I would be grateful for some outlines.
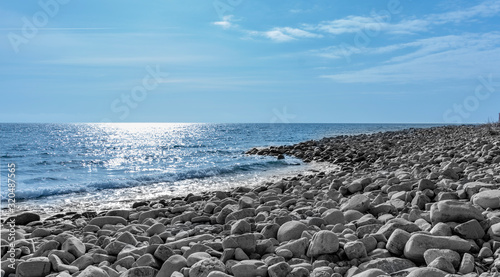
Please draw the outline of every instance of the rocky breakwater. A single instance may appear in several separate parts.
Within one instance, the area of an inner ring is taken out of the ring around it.
[[[318,150],[308,150],[315,142],[307,142],[301,151],[296,146],[279,148],[311,154],[310,160],[330,160],[341,165],[341,171],[301,175],[252,188],[237,187],[231,191],[216,191],[176,198],[138,202],[124,209],[99,212],[70,212],[53,215],[43,220],[35,214],[27,213],[20,215],[15,235],[13,260],[17,273],[10,266],[9,230],[2,230],[2,276],[86,276],[111,277],[123,276],[180,277],[254,277],[258,276],[289,277],[452,276],[498,276],[500,269],[500,140],[497,134],[476,126],[459,126],[327,139]],[[342,152],[348,154],[343,161],[339,160]],[[292,154],[286,150],[279,154]]]

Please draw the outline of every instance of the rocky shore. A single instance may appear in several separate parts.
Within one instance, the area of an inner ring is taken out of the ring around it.
[[[195,192],[184,197],[139,202],[119,210],[75,212],[55,214],[43,220],[35,213],[26,212],[4,221],[1,236],[2,276],[35,277],[39,276],[122,277],[230,277],[299,277],[452,276],[499,276],[500,266],[500,126],[491,124],[479,126],[451,126],[352,136],[342,136],[284,146],[250,150],[247,154],[281,156],[290,155],[309,161],[334,163],[340,167],[339,171],[301,175],[256,187],[239,187],[231,191]]]

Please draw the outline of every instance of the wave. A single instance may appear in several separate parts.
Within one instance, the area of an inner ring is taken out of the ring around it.
[[[253,172],[257,172],[275,169],[293,165],[298,165],[303,164],[299,159],[289,158],[282,160],[272,160],[268,157],[264,157],[247,164],[235,164],[225,167],[213,167],[209,168],[188,170],[183,172],[155,174],[153,175],[143,175],[128,179],[115,179],[98,182],[87,183],[49,187],[36,187],[16,191],[16,199],[23,200],[70,194],[88,193],[111,189],[119,189],[128,188],[158,184],[163,184],[170,185],[176,182],[191,179],[202,179],[211,177],[244,174]],[[6,201],[7,192],[5,189],[2,193],[2,201]]]

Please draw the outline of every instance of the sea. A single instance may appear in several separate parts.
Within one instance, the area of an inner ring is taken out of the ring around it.
[[[16,211],[32,210],[48,213],[75,210],[96,210],[120,208],[131,202],[200,193],[212,190],[227,190],[240,186],[253,187],[285,177],[310,172],[336,170],[334,165],[321,163],[304,163],[300,160],[289,156],[280,161],[274,157],[246,155],[246,151],[252,148],[295,144],[304,141],[342,135],[352,135],[438,126],[434,124],[222,124],[158,123],[89,123],[67,124],[0,123],[0,182],[1,208],[5,213],[8,203],[14,203]]]

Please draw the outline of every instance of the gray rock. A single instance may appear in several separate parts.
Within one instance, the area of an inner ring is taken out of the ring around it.
[[[281,242],[298,239],[301,237],[303,231],[307,230],[307,226],[303,223],[299,221],[289,221],[280,226],[280,227],[277,234],[277,238],[279,242]]]
[[[456,237],[445,237],[433,236],[421,233],[412,235],[405,246],[404,253],[405,257],[413,261],[420,262],[424,262],[424,258],[423,255],[426,250],[434,248],[439,249],[448,249],[456,251],[460,253],[468,252],[471,248],[471,244],[467,241]]]
[[[182,268],[187,266],[187,261],[183,256],[179,255],[174,255],[170,257],[163,263],[163,264],[157,275],[157,277],[171,276],[174,271],[180,271]]]
[[[30,212],[25,212],[18,215],[12,217],[6,218],[8,219],[4,222],[10,222],[12,218],[13,219],[15,220],[15,224],[18,225],[26,225],[32,222],[36,221],[40,221],[40,216],[37,214]]]
[[[71,254],[77,258],[85,254],[86,248],[85,246],[78,238],[74,237],[70,237],[66,239],[66,240],[63,244],[61,249]]]
[[[400,258],[394,257],[389,257],[387,258],[379,258],[360,264],[359,268],[364,271],[370,269],[378,269],[383,270],[386,274],[390,274],[406,269],[411,268],[417,266],[413,262],[407,259]]]
[[[190,254],[187,258],[187,266],[190,267],[194,265],[196,263],[203,260],[211,258],[211,255],[205,252],[197,252]]]
[[[386,244],[386,249],[393,254],[399,256],[403,254],[405,245],[411,236],[411,234],[405,231],[400,229],[396,229],[391,235],[388,240]]]
[[[294,257],[298,258],[305,254],[306,249],[309,243],[309,239],[305,237],[304,237],[297,240],[291,241],[287,243],[276,248],[276,252],[282,249],[286,249],[290,250],[293,254],[293,258]]]
[[[341,211],[356,210],[363,213],[367,211],[369,209],[370,203],[370,199],[366,196],[362,194],[358,194],[353,196],[346,202],[346,203],[341,206]]]
[[[269,276],[272,277],[286,277],[292,270],[290,266],[287,262],[281,262],[268,267],[268,272]]]
[[[457,225],[454,229],[455,232],[465,239],[480,239],[484,237],[485,233],[484,229],[478,221],[474,219],[473,219],[464,223]]]
[[[428,267],[439,269],[446,272],[453,274],[455,273],[455,270],[453,266],[448,260],[443,257],[437,257],[437,258],[432,261],[432,262],[428,264]]]
[[[242,219],[243,220],[239,220],[232,225],[231,228],[231,235],[236,235],[250,233],[251,231],[251,226],[246,220]]]
[[[474,256],[468,253],[464,253],[458,272],[461,274],[467,274],[473,272],[475,267],[474,260]]]
[[[245,260],[247,261],[242,261],[237,263],[231,267],[232,274],[236,277],[249,277],[266,276],[268,268],[266,264],[263,262],[259,260]]]
[[[493,209],[497,209],[500,208],[500,189],[495,189],[497,190],[488,190],[482,191],[474,195],[471,199],[472,203],[480,206],[485,209],[489,208]]]
[[[96,217],[92,219],[89,223],[91,225],[95,225],[101,228],[106,224],[116,225],[118,224],[127,225],[127,220],[122,217],[116,216],[104,216],[100,217]]]
[[[424,252],[424,259],[427,265],[428,265],[433,261],[439,257],[443,257],[453,265],[453,267],[458,268],[458,267],[460,263],[460,254],[457,252],[452,250],[446,249],[429,249]]]
[[[405,277],[445,277],[447,274],[447,272],[434,268],[429,267],[426,267],[422,268],[418,268],[414,270],[413,270]]]
[[[474,219],[480,221],[484,220],[484,216],[482,215],[481,211],[474,207],[468,202],[462,202],[454,200],[445,200],[432,204],[430,212],[430,216],[432,223],[445,222],[457,222],[462,223]]]
[[[79,277],[110,277],[103,269],[93,266],[89,266],[83,270],[78,276]]]
[[[21,277],[44,277],[51,272],[51,264],[48,257],[36,257],[35,258],[31,258],[24,262],[20,262],[17,266],[16,276]]]
[[[339,248],[339,242],[338,238],[336,234],[330,231],[323,230],[314,234],[308,248],[307,256],[311,257],[323,254],[328,254],[335,253]]]
[[[351,242],[347,242],[344,246],[344,250],[346,255],[349,260],[362,258],[367,256],[366,248],[365,247],[363,243],[359,241],[349,241]]]
[[[158,272],[158,270],[149,266],[137,266],[139,267],[134,267],[130,269],[129,269],[120,275],[120,277],[156,277]]]
[[[227,237],[223,239],[222,244],[223,249],[230,248],[240,248],[244,251],[249,255],[255,252],[257,243],[256,239],[254,235],[250,233],[251,234],[237,235],[232,235]]]
[[[189,277],[206,277],[210,274],[208,273],[215,271],[219,271],[224,273],[226,272],[226,268],[224,264],[218,259],[214,257],[212,257],[207,259],[201,260],[196,263],[192,265],[189,271]]]
[[[340,210],[336,209],[328,209],[328,210],[322,213],[321,218],[325,220],[327,224],[334,225],[339,223],[344,224],[346,223],[344,215]]]

